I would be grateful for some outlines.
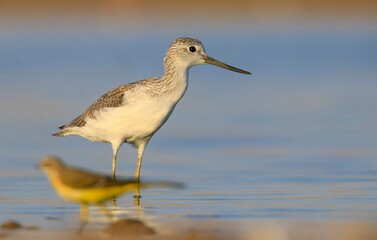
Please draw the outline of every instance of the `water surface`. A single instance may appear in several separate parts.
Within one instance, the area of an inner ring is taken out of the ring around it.
[[[56,138],[51,136],[58,126],[70,121],[106,91],[121,84],[162,74],[162,59],[171,41],[181,35],[197,37],[202,40],[209,55],[230,64],[253,72],[252,76],[241,75],[211,66],[199,66],[191,69],[188,91],[169,120],[152,139],[146,151],[142,168],[142,179],[178,181],[186,184],[186,188],[181,190],[163,189],[142,191],[142,209],[134,206],[132,196],[118,198],[117,217],[138,217],[153,222],[172,220],[208,220],[244,222],[265,220],[270,221],[293,221],[298,220],[339,221],[350,220],[360,222],[377,220],[377,107],[377,32],[374,26],[333,28],[324,26],[308,28],[299,27],[277,28],[217,31],[208,29],[166,31],[157,37],[154,32],[134,34],[106,34],[102,32],[69,30],[64,33],[46,31],[37,35],[27,31],[11,31],[0,38],[0,109],[2,114],[0,128],[1,170],[0,221],[15,219],[30,224],[60,228],[76,228],[78,206],[59,199],[50,187],[45,177],[33,167],[43,155],[52,154],[61,156],[67,163],[97,171],[111,173],[111,149],[109,144],[96,143],[77,137]],[[125,144],[118,155],[118,175],[132,176],[136,161],[136,151]],[[94,209],[93,217],[100,217],[100,213]]]

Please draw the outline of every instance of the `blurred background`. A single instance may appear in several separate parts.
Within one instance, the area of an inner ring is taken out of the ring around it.
[[[206,48],[208,55],[235,66],[253,72],[251,76],[242,75],[211,66],[198,66],[191,69],[188,90],[169,120],[152,139],[145,153],[141,176],[147,179],[182,181],[188,185],[186,191],[145,192],[144,206],[161,219],[173,216],[179,219],[239,221],[245,222],[263,219],[280,221],[301,219],[335,221],[347,219],[357,222],[375,222],[377,217],[377,107],[377,2],[372,0],[324,0],[152,1],[90,0],[46,1],[0,0],[0,168],[3,199],[0,203],[1,220],[17,215],[24,219],[42,220],[49,216],[73,215],[78,209],[74,205],[61,209],[61,202],[54,202],[47,206],[39,201],[58,201],[45,178],[32,167],[45,154],[57,154],[69,163],[99,171],[110,173],[111,163],[111,148],[108,144],[94,143],[79,137],[55,138],[51,136],[57,127],[72,120],[105,92],[121,84],[163,74],[162,60],[171,42],[177,37],[186,36],[200,39]],[[136,150],[124,145],[118,156],[118,174],[131,177],[135,167]],[[20,199],[27,199],[22,208],[16,202]],[[120,199],[120,205],[128,206],[129,201]]]

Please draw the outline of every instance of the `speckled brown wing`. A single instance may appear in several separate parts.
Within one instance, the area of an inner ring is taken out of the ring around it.
[[[122,85],[118,87],[111,90],[102,96],[79,116],[74,119],[68,124],[64,125],[58,128],[63,129],[69,127],[81,127],[85,125],[86,123],[85,119],[88,117],[94,119],[95,119],[95,113],[101,109],[104,108],[112,108],[121,106],[124,102],[124,96],[125,92],[135,87],[137,85],[134,83],[130,83],[128,84]]]

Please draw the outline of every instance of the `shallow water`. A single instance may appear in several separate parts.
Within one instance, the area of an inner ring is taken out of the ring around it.
[[[252,76],[241,75],[211,66],[199,66],[191,69],[189,89],[169,120],[152,139],[146,151],[142,168],[142,179],[150,181],[159,180],[179,181],[186,184],[186,189],[142,190],[142,208],[135,207],[130,195],[118,199],[118,207],[115,211],[117,217],[137,217],[157,224],[169,220],[207,220],[243,222],[264,220],[271,221],[317,220],[322,221],[377,221],[377,107],[377,32],[374,26],[330,28],[325,26],[308,28],[298,26],[287,28],[251,29],[237,33],[235,29],[218,32],[207,29],[191,30],[183,34],[202,39],[209,55],[230,64],[253,72]],[[67,163],[97,171],[111,173],[111,149],[108,144],[96,143],[77,137],[56,138],[51,136],[58,126],[72,119],[106,91],[123,83],[162,74],[162,59],[168,46],[179,31],[170,30],[160,37],[155,37],[154,32],[129,35],[125,32],[121,34],[109,34],[93,31],[40,32],[36,34],[22,30],[6,32],[0,40],[0,109],[2,113],[0,128],[1,170],[0,221],[16,219],[27,224],[57,228],[76,228],[79,207],[59,199],[50,187],[45,177],[33,167],[43,155],[52,154],[61,156]],[[118,175],[132,176],[136,159],[136,151],[125,144],[118,155]],[[93,218],[103,222],[99,211],[93,209]]]

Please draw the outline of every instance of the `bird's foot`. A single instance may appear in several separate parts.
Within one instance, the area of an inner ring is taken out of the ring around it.
[[[138,194],[136,194],[132,197],[134,197],[134,199],[138,199],[142,198],[142,196]]]

